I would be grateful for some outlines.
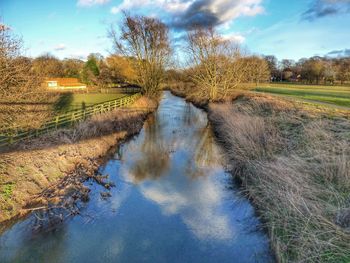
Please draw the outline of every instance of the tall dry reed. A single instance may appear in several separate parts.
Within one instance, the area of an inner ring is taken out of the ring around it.
[[[218,105],[214,104],[210,106],[209,117],[214,126],[218,138],[226,149],[228,159],[232,162],[232,173],[241,179],[244,188],[255,204],[270,234],[273,246],[279,262],[350,262],[350,141],[346,129],[339,129],[340,124],[350,129],[350,120],[336,120],[312,116],[292,103],[279,101],[270,97],[262,97],[252,96],[236,102]]]

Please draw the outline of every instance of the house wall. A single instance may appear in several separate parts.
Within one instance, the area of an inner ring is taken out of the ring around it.
[[[86,85],[83,85],[79,86],[61,86],[58,88],[63,89],[86,89]]]
[[[52,88],[57,87],[58,86],[57,81],[48,81],[47,83],[46,81],[47,87]]]
[[[74,86],[58,86],[60,85],[52,86],[54,85],[50,86],[47,82],[47,85],[46,85],[48,89],[63,90],[75,90],[80,89],[78,90],[85,89],[87,88],[86,85]]]
[[[72,78],[59,78],[57,79],[49,79],[44,82],[45,87],[49,89],[50,90],[80,90],[85,89],[88,87],[86,85],[78,82],[78,79]]]

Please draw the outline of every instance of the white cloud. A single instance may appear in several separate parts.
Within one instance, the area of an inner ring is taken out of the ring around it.
[[[138,0],[132,1],[128,0],[124,0],[119,6],[112,6],[111,13],[115,14],[122,10],[129,10],[134,8],[147,7],[165,11],[167,15],[168,22],[175,27],[182,28],[190,27],[192,25],[215,26],[224,24],[242,16],[254,16],[263,13],[264,9],[262,6],[262,0],[192,0],[188,1],[182,0]]]
[[[243,35],[235,33],[231,34],[229,34],[223,35],[223,38],[230,41],[238,44],[243,44],[241,43],[245,42],[245,37]]]
[[[96,5],[102,5],[107,3],[111,0],[78,0],[77,5],[80,6],[88,7]]]
[[[55,49],[53,50],[57,51],[61,51],[66,49],[66,45],[64,44],[59,44],[53,48]]]
[[[112,7],[111,11],[114,15],[115,14],[122,10],[128,10],[132,8],[138,7],[144,7],[148,6],[153,7],[157,7],[162,9],[168,12],[172,12],[174,13],[179,12],[183,12],[195,1],[173,0],[135,0],[131,1],[129,0],[125,0],[118,6],[116,6]]]
[[[120,8],[119,7],[115,7],[115,6],[111,8],[111,13],[114,14],[118,14],[116,13],[120,12]]]

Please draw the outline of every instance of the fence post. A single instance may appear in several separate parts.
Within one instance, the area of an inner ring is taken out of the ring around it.
[[[13,134],[9,134],[8,139],[9,144],[12,145],[13,143]]]
[[[57,129],[58,128],[59,116],[56,116],[55,123],[55,128]]]
[[[119,107],[123,107],[133,102],[140,97],[140,93],[135,94],[126,96],[116,99],[113,101],[108,101],[108,103],[102,103],[98,105],[94,105],[88,109],[88,111],[84,108],[83,110],[75,111],[71,112],[70,125],[72,126],[76,120],[85,119],[89,116],[93,115],[97,113],[102,113],[107,110],[110,111],[114,108],[115,109]],[[53,122],[56,131],[60,125],[60,119],[62,115],[64,120],[64,121],[69,120],[69,113],[66,114],[55,116],[55,119],[47,123],[42,127],[28,132],[21,135],[21,137],[28,137],[28,134],[35,135],[37,138],[41,134],[48,131],[53,128],[52,124]],[[9,133],[5,138],[8,144],[12,144],[15,142],[17,134]],[[75,116],[75,113],[77,113],[78,117]],[[19,141],[23,138],[18,138]]]

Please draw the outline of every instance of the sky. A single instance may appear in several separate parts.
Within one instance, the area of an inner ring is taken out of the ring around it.
[[[49,53],[60,58],[76,58],[85,59],[89,53],[100,53],[105,56],[113,51],[107,32],[111,25],[117,26],[121,21],[123,16],[122,11],[126,11],[132,14],[145,15],[159,18],[169,26],[172,38],[180,45],[187,29],[193,25],[214,26],[224,37],[239,43],[252,54],[263,55],[274,55],[279,59],[298,59],[315,55],[344,56],[350,56],[350,0],[191,0],[187,1],[183,0],[0,0],[0,22],[10,27],[13,33],[23,38],[26,56],[35,57],[45,53]]]

